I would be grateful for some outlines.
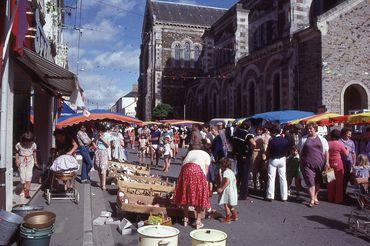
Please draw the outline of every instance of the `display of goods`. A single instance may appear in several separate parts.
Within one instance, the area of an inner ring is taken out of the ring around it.
[[[148,224],[153,225],[162,224],[163,220],[162,216],[156,215],[150,215],[147,221]]]

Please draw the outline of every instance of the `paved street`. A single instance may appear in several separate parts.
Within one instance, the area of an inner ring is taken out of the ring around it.
[[[228,234],[228,245],[347,245],[368,245],[369,241],[351,234],[347,232],[347,217],[353,208],[349,206],[331,204],[323,201],[317,208],[309,208],[300,201],[293,201],[284,203],[279,201],[267,202],[258,196],[253,196],[249,200],[240,202],[238,208],[240,220],[229,225],[213,219],[205,219],[205,228],[220,229]],[[52,245],[91,245],[92,241],[97,245],[138,245],[138,235],[122,236],[117,232],[117,226],[110,225],[94,226],[91,239],[91,220],[97,217],[102,210],[112,211],[115,216],[119,215],[115,209],[115,192],[114,187],[108,192],[104,192],[92,185],[90,196],[85,196],[85,192],[90,192],[90,186],[77,183],[77,187],[80,191],[81,201],[78,206],[69,201],[52,201],[51,205],[47,207],[40,191],[31,204],[45,206],[45,210],[49,210],[57,213],[56,230],[52,238]],[[193,227],[184,228],[180,223],[175,223],[175,227],[181,231],[179,238],[179,245],[190,245],[190,240],[189,234]],[[180,169],[180,161],[178,160],[170,168],[169,177],[176,177]],[[223,213],[222,209],[216,205],[216,197],[213,197],[212,202],[214,208]],[[130,157],[132,161],[137,158],[134,152],[130,150]],[[136,222],[136,216],[128,217],[132,222]],[[92,176],[96,181],[97,177],[96,172],[92,172]],[[153,173],[160,173],[158,170]]]

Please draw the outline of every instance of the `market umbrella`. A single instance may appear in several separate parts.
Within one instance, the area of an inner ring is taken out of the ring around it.
[[[139,120],[135,118],[127,116],[117,113],[110,112],[105,110],[92,110],[89,115],[86,115],[82,113],[75,114],[68,116],[63,116],[57,119],[57,128],[62,128],[75,125],[86,122],[93,121],[116,121],[125,123],[129,123],[133,124],[142,125],[142,121]]]
[[[151,121],[145,121],[147,122],[143,122],[142,125],[160,125],[163,123],[159,122]]]
[[[351,124],[370,124],[370,112],[365,112],[367,113],[363,113],[352,115],[351,114],[348,118],[348,123]]]
[[[249,119],[247,118],[237,118],[239,119],[235,119],[234,123],[235,125],[239,125],[243,123],[246,119]]]
[[[362,113],[350,115],[346,115],[338,117],[334,117],[332,120],[333,122],[338,123],[344,123],[356,125],[357,124],[370,124],[370,112],[364,112],[366,113]]]
[[[295,120],[295,119],[307,117],[313,115],[313,113],[312,112],[293,110],[286,110],[282,111],[277,111],[267,112],[259,114],[252,116],[252,118],[257,119],[263,119],[267,121],[273,122],[277,122],[281,124],[282,124]]]
[[[334,113],[321,113],[323,114],[318,114],[309,116],[307,117],[301,118],[294,120],[290,121],[289,123],[294,125],[302,122],[307,124],[308,123],[318,123],[322,125],[326,125],[331,123],[330,119],[334,117],[336,117],[341,116],[341,115]]]
[[[189,120],[183,120],[174,119],[170,120],[161,120],[160,122],[164,124],[176,125],[181,126],[185,125],[188,126],[194,124],[199,124],[201,125],[205,123],[203,122],[201,122]]]

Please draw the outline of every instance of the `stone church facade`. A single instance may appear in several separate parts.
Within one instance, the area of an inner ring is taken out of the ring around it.
[[[181,83],[175,84],[177,76],[172,76],[173,86],[169,91],[177,91],[172,100],[179,101],[178,107],[162,94],[162,102],[168,102],[181,112],[178,117],[184,113],[179,106],[185,103],[186,118],[205,121],[217,117],[244,117],[262,112],[286,109],[297,109],[315,112],[323,104],[330,112],[347,113],[351,110],[368,109],[370,105],[369,63],[367,57],[369,46],[366,42],[369,38],[369,3],[365,0],[328,0],[324,1],[314,0],[246,0],[239,2],[220,16],[209,28],[205,28],[197,41],[202,45],[202,52],[192,73],[186,71]],[[179,71],[175,70],[178,77]]]
[[[155,1],[147,0],[145,15],[143,25],[140,64],[138,115],[142,120],[150,120],[152,116],[152,111],[154,107],[160,103],[166,103],[172,105],[175,111],[175,117],[182,118],[184,113],[185,97],[189,80],[182,77],[193,77],[198,75],[202,72],[199,60],[203,47],[203,42],[202,37],[205,31],[228,10],[217,8],[186,4],[178,4],[170,2]]]

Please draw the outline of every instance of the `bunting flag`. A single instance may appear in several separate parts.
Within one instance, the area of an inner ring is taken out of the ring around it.
[[[25,38],[27,33],[28,27],[27,16],[26,12],[28,5],[28,1],[26,0],[11,0],[11,5],[12,21],[11,25],[12,41],[12,48],[14,52],[21,56],[23,55],[23,49],[25,42]]]

